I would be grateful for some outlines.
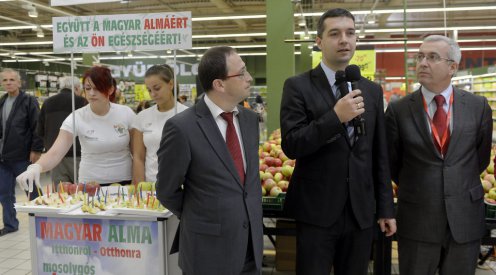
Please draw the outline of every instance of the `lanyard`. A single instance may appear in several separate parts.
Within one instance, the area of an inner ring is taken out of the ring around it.
[[[448,137],[447,133],[449,130],[449,125],[451,114],[451,109],[453,102],[454,97],[454,93],[452,93],[450,97],[448,112],[446,122],[447,127],[446,128],[441,140],[437,131],[437,129],[434,124],[433,121],[429,115],[428,110],[427,104],[423,95],[422,96],[424,109],[427,115],[430,125],[432,133],[434,137],[435,141],[439,147],[439,148],[443,148],[447,141]]]

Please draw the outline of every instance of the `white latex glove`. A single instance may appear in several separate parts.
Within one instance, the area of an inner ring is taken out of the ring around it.
[[[33,187],[35,183],[40,189],[41,187],[40,180],[40,176],[42,169],[41,165],[37,164],[33,164],[29,165],[26,171],[19,175],[16,179],[22,189],[29,192],[29,193],[33,192]]]

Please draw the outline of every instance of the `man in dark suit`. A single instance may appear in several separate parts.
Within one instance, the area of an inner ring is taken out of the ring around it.
[[[255,113],[237,104],[249,95],[252,78],[240,56],[232,48],[223,46],[209,49],[202,57],[198,70],[200,81],[206,92],[204,97],[194,106],[168,120],[164,128],[158,155],[157,195],[160,201],[180,219],[179,238],[179,265],[186,274],[216,275],[221,274],[260,274],[263,249],[263,229],[262,222],[261,191],[258,167],[258,117]]]
[[[58,94],[50,97],[43,103],[38,119],[37,128],[37,133],[43,140],[46,152],[49,150],[55,141],[59,133],[61,125],[68,115],[72,113],[72,87],[74,81],[74,95],[75,109],[79,109],[87,104],[86,99],[81,96],[81,84],[79,78],[75,77],[66,76],[59,79],[60,90]],[[51,181],[57,184],[60,182],[69,182],[76,183],[77,174],[74,179],[74,166],[73,149],[72,146],[65,156],[57,166],[51,170]],[[81,151],[79,140],[80,139],[76,138],[76,167],[79,166]]]
[[[285,208],[289,215],[296,219],[297,235],[297,257],[296,268],[297,274],[328,275],[334,265],[334,274],[366,274],[373,236],[374,221],[377,217],[382,230],[388,236],[394,234],[396,227],[393,211],[392,189],[389,175],[383,106],[383,94],[380,86],[362,77],[357,83],[358,88],[341,97],[337,94],[338,90],[335,86],[335,72],[346,68],[354,53],[356,45],[354,17],[348,10],[334,9],[324,13],[318,22],[316,43],[322,51],[323,58],[319,66],[309,71],[286,80],[284,87],[281,109],[282,148],[287,156],[296,159],[296,165],[286,197]],[[358,136],[349,121],[361,114],[365,121],[366,136]]]
[[[491,110],[486,99],[459,89],[451,85],[451,78],[456,73],[461,57],[460,49],[456,42],[444,36],[434,35],[426,37],[416,56],[416,65],[417,79],[422,86],[419,90],[389,105],[386,115],[392,178],[399,186],[398,205],[399,265],[401,275],[434,275],[439,269],[439,274],[449,274],[466,275],[475,273],[480,241],[485,229],[483,197],[484,193],[479,176],[489,163],[491,145],[492,125]]]

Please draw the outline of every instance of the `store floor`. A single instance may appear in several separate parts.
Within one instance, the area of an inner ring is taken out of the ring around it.
[[[27,213],[17,213],[20,224],[19,231],[0,237],[0,275],[31,275],[31,259],[29,238],[28,217]],[[262,275],[291,275],[296,273],[288,271],[279,271],[275,269],[275,251],[271,242],[265,236],[263,268]],[[496,262],[488,261],[485,265],[477,270],[476,275],[496,275]],[[397,266],[397,254],[396,247],[393,243],[392,275],[399,274]],[[16,186],[17,202],[26,201],[26,195]],[[49,182],[49,176],[45,175],[41,177],[43,185]],[[372,274],[372,263],[371,265],[369,274]],[[3,228],[3,224],[0,220],[0,228]],[[274,221],[268,220],[264,221],[269,223]]]

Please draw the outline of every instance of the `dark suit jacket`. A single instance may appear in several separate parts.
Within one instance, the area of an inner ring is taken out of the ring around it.
[[[3,140],[3,146],[0,155],[0,161],[22,161],[29,160],[30,152],[43,152],[43,143],[41,138],[36,133],[36,128],[39,112],[39,105],[37,99],[21,90],[13,104],[10,114],[6,121],[5,132],[3,132],[2,117],[4,105],[9,93],[5,93],[0,99],[0,136]]]
[[[444,160],[435,147],[423,105],[422,94],[419,90],[389,105],[386,115],[392,178],[399,186],[397,222],[399,235],[410,239],[438,243],[445,239],[448,224],[455,241],[461,243],[476,240],[482,237],[485,228],[483,199],[484,193],[479,176],[489,163],[492,131],[492,112],[485,98],[454,88],[453,94],[454,98],[452,113],[453,128],[447,153]]]
[[[245,154],[246,164],[246,174],[244,187],[240,182],[238,174],[225,142],[211,113],[202,98],[196,105],[168,120],[164,128],[158,155],[157,195],[162,204],[180,218],[179,251],[179,265],[186,274],[240,274],[244,265],[250,230],[256,266],[261,269],[263,247],[263,234],[258,152],[258,119],[255,113],[238,106],[239,112],[238,116]]]
[[[44,140],[45,151],[49,150],[55,141],[59,133],[61,125],[68,115],[72,113],[72,93],[71,89],[64,88],[57,94],[46,99],[43,104],[39,114],[36,133]],[[75,109],[79,109],[87,104],[86,98],[80,96],[74,95],[75,103]],[[76,136],[76,153],[79,158],[81,154],[79,139]],[[73,150],[71,145],[71,149],[67,152],[66,157],[73,157]]]
[[[361,89],[366,111],[363,115],[366,122],[366,135],[359,138],[351,148],[346,131],[333,109],[336,101],[324,72],[320,65],[314,69],[285,81],[281,107],[282,148],[288,157],[296,159],[296,165],[286,197],[285,210],[298,221],[321,226],[331,226],[341,214],[347,200],[350,199],[354,215],[362,229],[370,227],[374,224],[374,213],[383,218],[393,218],[393,204],[391,183],[389,173],[385,132],[382,90],[380,86],[363,78],[358,81],[358,88]]]

